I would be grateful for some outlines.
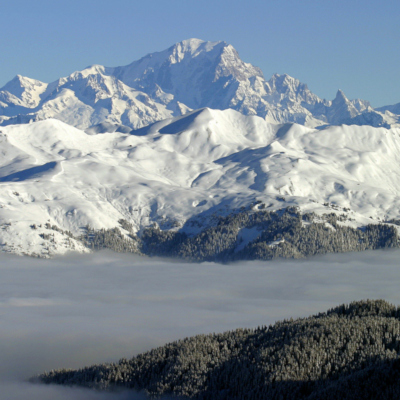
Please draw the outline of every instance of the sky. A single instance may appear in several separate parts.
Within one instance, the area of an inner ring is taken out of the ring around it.
[[[181,261],[165,260],[105,252],[56,258],[46,260],[0,254],[0,398],[6,400],[129,400],[144,399],[131,393],[115,395],[101,395],[75,389],[29,384],[26,379],[36,374],[58,368],[77,368],[102,362],[116,362],[123,357],[130,358],[139,353],[175,340],[201,333],[221,332],[238,328],[268,325],[282,319],[306,317],[355,300],[383,298],[393,304],[400,305],[398,261],[400,249],[325,255],[302,260],[287,260],[244,262],[225,265],[211,263],[189,264]]]
[[[398,0],[271,0],[149,0],[145,1],[119,0],[14,0],[2,2],[0,17],[2,36],[0,43],[0,88],[17,74],[49,82],[93,64],[99,64],[111,67],[128,64],[151,52],[163,50],[184,39],[195,38],[212,41],[223,40],[235,47],[243,60],[261,68],[268,80],[273,73],[287,73],[305,83],[315,93],[322,98],[333,99],[338,89],[342,89],[350,99],[359,98],[368,100],[376,107],[400,102],[400,30],[398,26],[400,4]]]

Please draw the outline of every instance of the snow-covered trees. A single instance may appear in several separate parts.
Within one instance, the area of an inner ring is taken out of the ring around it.
[[[265,211],[262,207],[258,212],[250,208],[238,210],[225,217],[219,217],[215,225],[204,229],[196,235],[190,236],[183,232],[174,230],[162,230],[156,225],[144,229],[139,236],[133,233],[133,225],[127,221],[120,218],[119,227],[98,230],[86,226],[82,235],[76,238],[68,231],[64,231],[49,223],[45,224],[46,231],[37,234],[43,239],[52,242],[55,231],[61,233],[69,238],[79,240],[87,247],[94,250],[109,249],[119,252],[128,252],[146,255],[181,258],[192,261],[211,261],[226,262],[238,260],[273,259],[278,257],[289,258],[299,258],[332,252],[344,252],[393,247],[399,247],[398,231],[393,223],[372,224],[357,229],[341,224],[348,217],[334,213],[318,216],[313,213],[301,214],[295,206],[273,212]],[[251,238],[243,238],[242,232],[255,229],[258,234]]]
[[[196,399],[308,399],[391,399],[400,397],[400,309],[393,306],[382,300],[369,301],[351,303],[308,318],[278,322],[274,325],[250,329],[240,329],[219,334],[201,335],[176,341],[129,359],[121,359],[118,363],[97,365],[75,371],[69,370],[52,371],[38,376],[41,382],[85,386],[101,389],[127,388],[145,391],[150,397],[157,398],[164,394]]]
[[[399,246],[398,234],[396,228],[389,224],[368,225],[363,229],[356,229],[339,224],[340,220],[345,220],[346,216],[333,213],[319,217],[312,213],[302,214],[293,206],[276,212],[242,210],[220,218],[216,226],[204,230],[197,235],[190,237],[182,233],[173,231],[163,231],[156,227],[146,228],[141,237],[143,254],[178,257],[196,261],[224,261],[262,259],[272,259],[277,257],[298,258],[332,252],[361,251],[363,250]],[[260,233],[257,237],[240,247],[240,232],[244,229],[252,229],[257,228]]]

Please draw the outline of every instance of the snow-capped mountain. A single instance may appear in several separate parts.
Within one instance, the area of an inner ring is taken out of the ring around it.
[[[400,126],[400,117],[396,105],[374,110],[367,101],[358,99],[350,101],[340,90],[333,101],[323,100],[311,92],[306,85],[287,75],[274,74],[268,82],[260,69],[242,61],[233,46],[224,42],[208,42],[197,39],[189,39],[176,44],[163,51],[152,53],[126,66],[113,68],[94,65],[48,84],[35,80],[18,76],[0,89],[0,125],[6,125],[55,118],[81,129],[85,129],[104,122],[138,128],[169,117],[182,115],[192,110],[206,107],[223,110],[230,108],[238,111],[245,115],[257,115],[269,122],[276,123],[294,122],[310,127],[327,125],[352,124],[391,127]]]
[[[213,224],[213,218],[229,214],[236,210],[261,204],[265,210],[278,210],[288,206],[297,206],[304,212],[346,214],[348,226],[359,226],[386,220],[399,219],[400,201],[400,175],[395,166],[400,163],[400,130],[357,126],[336,126],[318,130],[295,124],[274,125],[257,116],[245,116],[233,110],[222,111],[205,108],[187,113],[183,116],[170,118],[130,132],[118,131],[93,135],[54,119],[0,128],[0,147],[2,154],[0,162],[0,246],[4,251],[42,255],[58,253],[72,249],[87,251],[78,238],[87,226],[97,229],[110,229],[121,225],[121,219],[133,234],[155,223],[163,229],[178,230],[189,235],[198,233]],[[247,230],[243,237],[252,237],[258,232]]]
[[[37,80],[31,79],[18,75],[14,79],[9,82],[2,88],[1,97],[1,106],[4,107],[8,104],[24,109],[35,108],[40,104],[41,96],[46,89],[48,85]]]
[[[125,85],[114,77],[105,74],[103,66],[93,66],[82,71],[74,73],[53,83],[49,84],[18,77],[5,86],[0,93],[1,104],[0,113],[5,114],[3,125],[55,118],[79,128],[85,128],[105,121],[130,126],[136,128],[167,117],[171,116],[172,112],[166,109],[165,105],[152,101],[148,95]]]

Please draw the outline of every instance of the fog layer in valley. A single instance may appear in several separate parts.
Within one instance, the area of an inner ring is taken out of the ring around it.
[[[142,397],[128,393],[100,395],[85,390],[29,384],[26,379],[37,373],[56,368],[75,368],[95,363],[115,361],[122,357],[129,357],[170,341],[192,335],[269,324],[284,318],[307,316],[350,301],[369,298],[381,298],[400,305],[400,276],[399,263],[400,249],[347,254],[335,254],[298,261],[253,262],[224,265],[210,263],[194,264],[143,258],[106,252],[46,260],[0,255],[0,352],[2,360],[0,367],[0,400],[126,399]]]

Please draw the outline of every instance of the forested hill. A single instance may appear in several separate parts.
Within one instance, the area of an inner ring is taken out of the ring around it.
[[[240,329],[219,334],[201,335],[177,341],[136,356],[131,359],[122,359],[117,363],[96,365],[78,370],[61,370],[45,373],[34,379],[46,383],[84,386],[102,390],[126,389],[146,392],[150,398],[158,398],[163,395],[170,395],[185,399],[219,400],[236,399],[256,400],[267,399],[365,399],[375,399],[386,400],[400,398],[400,309],[382,300],[367,300],[339,306],[326,312],[303,319],[281,321],[272,326],[265,326],[254,329]]]

